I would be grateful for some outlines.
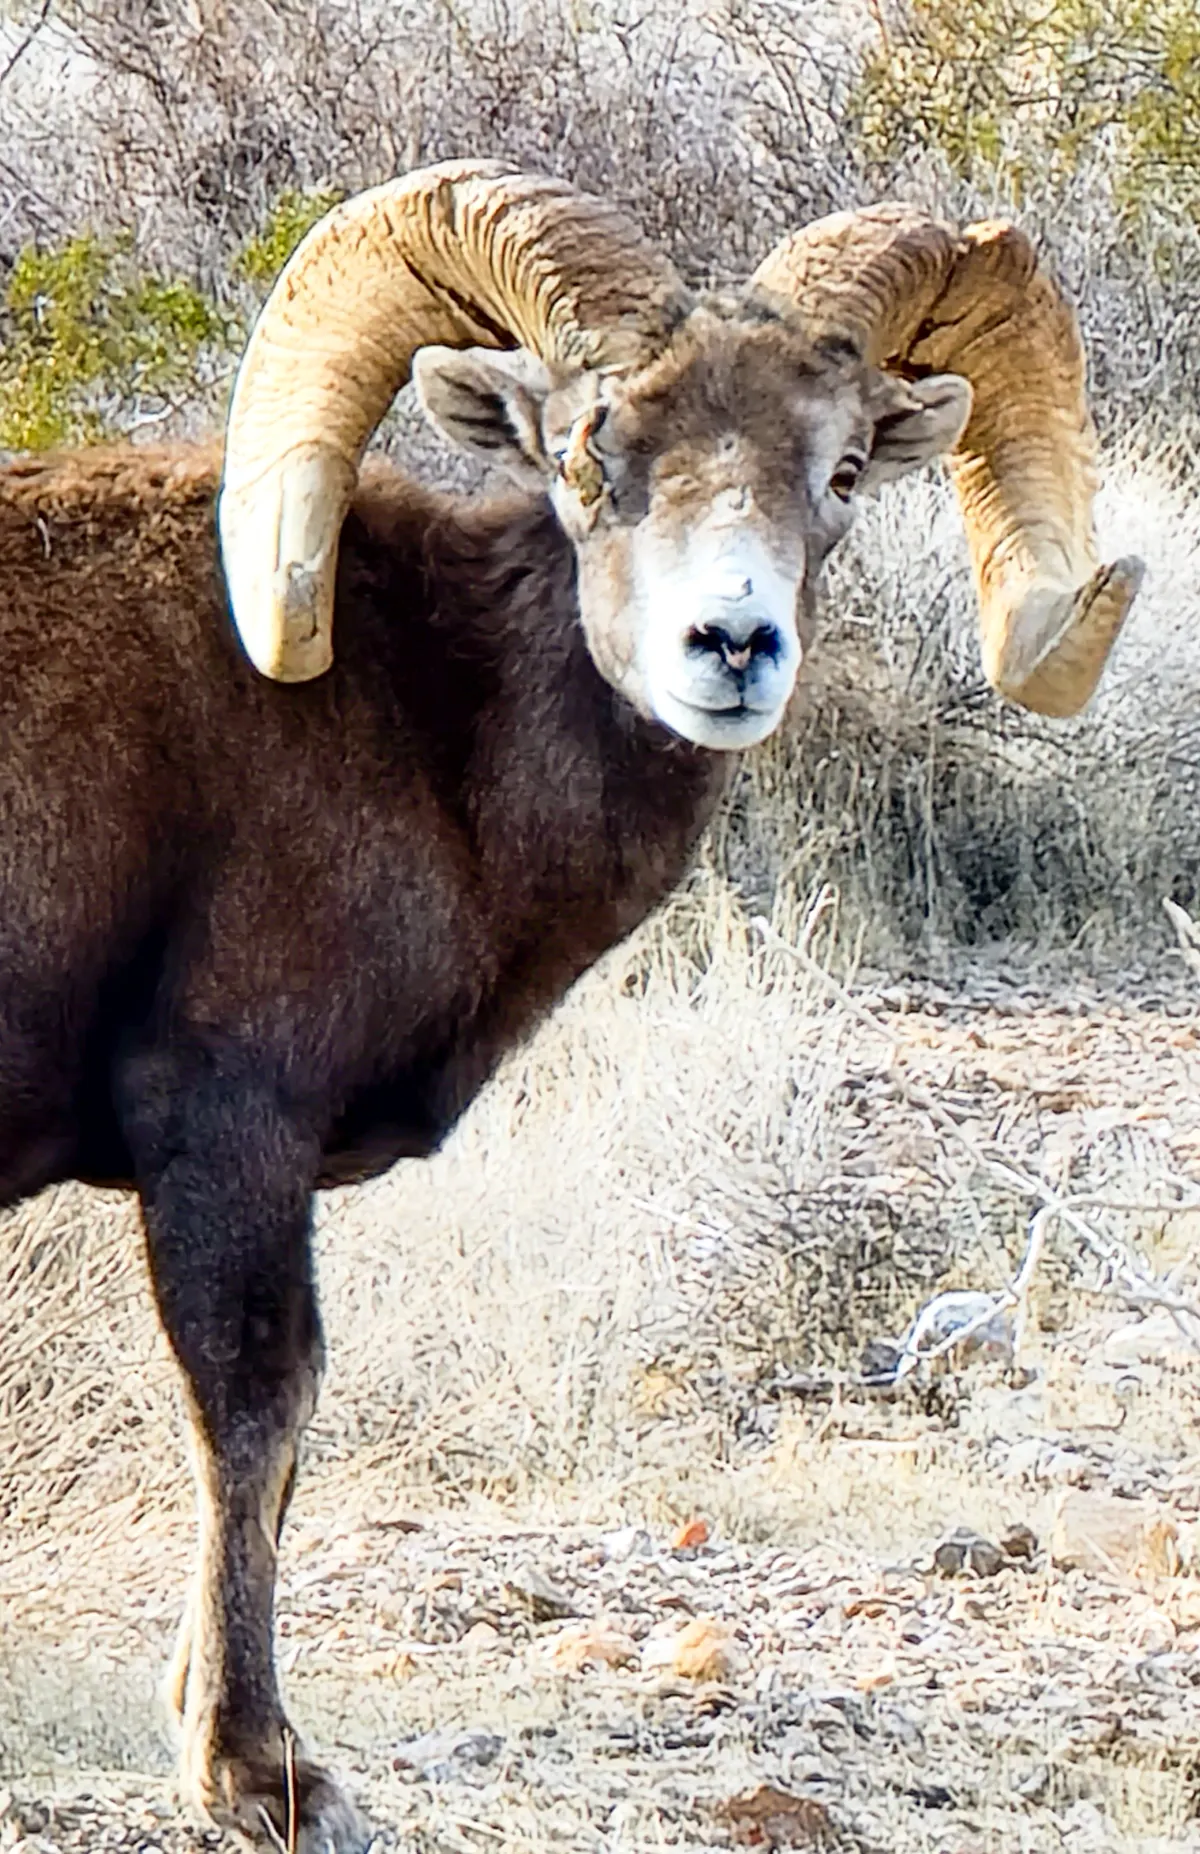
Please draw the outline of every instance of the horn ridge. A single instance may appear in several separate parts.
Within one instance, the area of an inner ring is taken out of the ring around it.
[[[245,350],[231,396],[218,523],[231,610],[246,650],[261,672],[282,681],[308,680],[332,662],[332,611],[338,540],[366,443],[409,373],[413,352],[422,345],[526,346],[550,365],[624,370],[640,365],[662,345],[689,300],[675,268],[618,209],[552,178],[518,173],[497,162],[457,161],[430,167],[364,192],[332,209],[299,243],[266,301]]]
[[[900,371],[961,373],[973,387],[973,413],[948,464],[962,510],[975,577],[984,672],[998,692],[1037,712],[1061,716],[1076,713],[1092,695],[1140,583],[1141,563],[1128,559],[1100,567],[1091,518],[1097,479],[1097,443],[1086,397],[1086,362],[1076,318],[1024,232],[1005,221],[979,222],[960,232],[908,205],[891,203],[822,219],[783,240],[750,278],[749,289],[781,300],[819,331],[842,330],[860,342],[871,364]]]

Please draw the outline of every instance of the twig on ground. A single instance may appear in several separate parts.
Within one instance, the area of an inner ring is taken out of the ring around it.
[[[980,1167],[1011,1190],[1038,1199],[1047,1215],[1059,1216],[1092,1253],[1129,1284],[1127,1298],[1169,1310],[1187,1345],[1200,1354],[1200,1306],[1167,1290],[1143,1268],[1120,1240],[1100,1232],[1078,1213],[1077,1200],[1060,1194],[1045,1180],[1002,1153],[990,1156],[940,1102],[893,1067],[894,1080],[903,1098],[956,1140]],[[904,1043],[822,966],[804,946],[793,946],[761,915],[752,922],[762,936],[801,964],[849,1014],[879,1037],[895,1058],[904,1054]],[[810,912],[823,911],[820,896]]]
[[[265,1806],[260,1804],[258,1814],[268,1841],[277,1854],[294,1854],[294,1850],[289,1850],[287,1843],[281,1838]]]
[[[1180,957],[1195,976],[1200,977],[1200,925],[1180,906],[1169,898],[1163,898],[1163,907],[1174,928],[1179,944]]]
[[[296,1854],[298,1831],[298,1819],[295,1762],[295,1735],[290,1728],[284,1727],[284,1759],[286,1814],[286,1842],[287,1854]]]
[[[930,1332],[937,1329],[944,1311],[944,1304],[950,1296],[938,1295],[921,1309],[904,1339],[894,1378],[895,1383],[901,1383],[921,1365],[940,1358],[962,1346],[993,1322],[998,1314],[1006,1309],[1005,1298],[982,1294],[977,1297],[981,1304],[976,1312],[960,1324],[956,1325],[935,1345],[927,1347],[924,1342]]]
[[[1046,1229],[1054,1208],[1045,1206],[1031,1217],[1028,1243],[1020,1268],[1012,1283],[997,1294],[979,1294],[977,1310],[947,1333],[936,1344],[926,1347],[922,1341],[936,1328],[942,1305],[954,1296],[939,1295],[922,1308],[905,1338],[895,1376],[897,1382],[904,1381],[921,1363],[928,1363],[947,1355],[987,1328],[998,1316],[1012,1310],[1016,1312],[1012,1342],[1012,1357],[1017,1356],[1023,1331],[1028,1293],[1044,1246]]]
[[[258,1813],[268,1841],[277,1854],[297,1854],[299,1825],[298,1815],[295,1762],[296,1737],[293,1731],[285,1725],[283,1734],[285,1833],[281,1836],[265,1806],[260,1805]]]

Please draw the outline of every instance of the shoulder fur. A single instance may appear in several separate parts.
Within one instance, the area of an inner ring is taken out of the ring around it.
[[[195,537],[211,524],[211,511],[219,480],[220,449],[213,445],[166,447],[111,446],[19,457],[0,469],[0,571],[13,576],[44,572],[45,562],[82,570],[113,552],[137,560],[148,582],[162,578],[168,563],[195,557]]]

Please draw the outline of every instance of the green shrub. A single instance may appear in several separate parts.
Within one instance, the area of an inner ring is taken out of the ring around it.
[[[863,67],[852,108],[866,150],[875,160],[896,161],[920,148],[934,148],[964,177],[982,165],[1001,173],[1017,200],[1032,173],[1067,176],[1106,139],[1114,147],[1121,201],[1135,212],[1183,208],[1200,219],[1200,15],[1193,0],[897,0],[888,8],[875,4],[876,42]]]
[[[129,236],[107,239],[86,232],[48,250],[27,245],[15,261],[0,309],[0,447],[22,451],[103,440],[129,428],[147,400],[196,402],[202,361],[239,348],[247,331],[238,316],[225,313],[190,281],[142,269]],[[263,228],[234,255],[230,268],[234,280],[253,285],[256,294],[267,290],[302,235],[339,197],[326,191],[283,193],[270,210]]]
[[[130,412],[148,397],[157,401],[192,392],[197,361],[205,349],[228,346],[231,330],[214,305],[187,281],[142,271],[127,237],[107,241],[88,232],[48,251],[26,246],[15,261],[3,300],[3,337],[0,341],[0,447],[38,450],[63,443],[97,441],[128,424]]]
[[[273,283],[289,256],[312,225],[342,199],[342,193],[332,189],[318,189],[306,192],[287,190],[280,196],[271,210],[262,231],[246,243],[234,261],[235,274],[265,289]]]

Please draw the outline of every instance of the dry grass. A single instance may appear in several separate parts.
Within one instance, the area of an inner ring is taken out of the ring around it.
[[[831,572],[820,648],[788,736],[748,760],[689,888],[583,984],[477,1104],[442,1155],[322,1205],[318,1243],[332,1363],[285,1557],[284,1662],[300,1714],[355,1769],[390,1831],[420,1849],[634,1850],[711,1844],[713,1798],[767,1777],[824,1798],[854,1844],[944,1854],[1144,1854],[1197,1846],[1196,1575],[1111,1582],[1040,1566],[983,1592],[944,1588],[926,1574],[931,1543],[952,1524],[1050,1526],[1064,1475],[1160,1502],[1194,1551],[1196,1374],[1170,1347],[1128,1368],[1104,1349],[1139,1311],[1119,1256],[1185,1299],[1199,1298],[1200,1060],[1195,999],[1160,904],[1200,900],[1200,665],[1195,614],[1200,524],[1188,444],[1200,283],[1194,226],[1172,227],[1168,266],[1123,221],[1101,164],[1023,205],[1082,305],[1110,450],[1099,515],[1104,553],[1144,553],[1151,577],[1096,704],[1078,723],[1054,727],[999,704],[980,682],[963,539],[946,485],[930,475],[869,505]],[[888,189],[965,217],[1006,203],[963,191],[917,154],[892,175],[865,173],[844,141],[844,102],[862,21],[854,8],[758,6],[540,6],[156,0],[151,33],[141,4],[64,0],[0,90],[0,251],[89,224],[136,225],[143,255],[226,288],[229,256],[283,185],[361,184],[410,163],[472,148],[555,169],[622,198],[698,281],[737,275],[796,220]],[[0,1762],[22,1797],[93,1783],[35,1830],[45,1848],[198,1847],[170,1815],[149,1695],[176,1612],[191,1537],[172,1371],[149,1310],[134,1218],[122,1201],[64,1188],[0,1222]],[[1107,1260],[1058,1219],[1041,1262],[1019,1380],[980,1364],[923,1375],[893,1400],[856,1385],[864,1345],[899,1333],[937,1287],[1002,1287],[1024,1253],[1033,1198],[998,1182],[1003,1158],[1077,1198]],[[642,1637],[690,1606],[728,1617],[745,1658],[730,1695],[671,1693],[638,1670],[564,1680],[503,1589],[508,1571],[531,1553],[593,1610],[616,1608]],[[457,1724],[487,1728],[505,1747],[486,1768],[404,1776],[397,1741]],[[624,1522],[654,1534],[645,1568],[606,1569],[598,1538]],[[853,1005],[755,930],[760,914],[853,986]],[[388,438],[434,476],[455,468],[401,408]],[[893,1586],[919,1621],[913,1643],[855,1601]],[[669,1530],[699,1510],[715,1529],[712,1552],[677,1560]],[[923,1091],[960,1121],[987,1164],[914,1103]],[[470,1647],[475,1614],[494,1615],[498,1644]],[[809,902],[830,881],[840,904],[815,922]],[[859,1687],[891,1656],[895,1681]]]
[[[1001,1240],[1012,1263],[1023,1241],[1023,1206],[988,1205],[976,1239],[954,1244],[912,1225],[899,1237],[886,1214],[856,1223],[852,1181],[860,1174],[876,1200],[898,1139],[908,1173],[922,1149],[903,1097],[888,1094],[885,1118],[866,1135],[855,1099],[884,1073],[888,1054],[785,953],[765,946],[724,884],[703,874],[673,907],[587,979],[528,1049],[516,1055],[436,1160],[400,1167],[375,1186],[329,1197],[320,1222],[322,1265],[336,1323],[372,1338],[343,1361],[315,1435],[317,1451],[385,1450],[405,1477],[508,1495],[514,1462],[560,1486],[630,1468],[619,1447],[647,1374],[669,1357],[682,1375],[720,1354],[731,1377],[741,1345],[762,1371],[844,1362],[870,1333],[896,1330],[923,1291],[948,1270],[998,1272]],[[12,1499],[27,1461],[48,1499],[63,1502],[103,1436],[109,1461],[128,1450],[130,1472],[144,1477],[154,1456],[156,1390],[169,1376],[144,1300],[133,1222],[117,1200],[61,1189],[8,1219],[8,1315],[23,1320],[3,1341]],[[1071,1161],[1071,1187],[1083,1190],[1117,1158],[1139,1202],[1164,1171],[1154,1119],[1110,1156],[1099,1122]],[[1021,1037],[1008,1063],[979,1058],[977,1082],[1088,1101],[1106,1079],[1020,1081]],[[1184,1105],[1168,1087],[1173,1030],[1148,1018],[1129,1034],[1162,1055],[1154,1087],[1168,1116]],[[982,1184],[964,1153],[936,1178],[944,1218],[961,1183],[980,1211]],[[855,1276],[855,1304],[826,1310],[818,1289],[840,1290],[843,1269]],[[757,1295],[739,1331],[735,1301],[749,1267]],[[1187,1158],[1190,1116],[1170,1124]],[[802,919],[782,916],[785,939],[802,939]],[[1001,1220],[990,1253],[980,1231]]]
[[[1200,894],[1200,732],[1200,661],[1195,616],[1200,517],[1193,494],[1167,454],[1148,455],[1134,441],[1112,458],[1098,505],[1105,550],[1139,552],[1149,563],[1149,577],[1096,700],[1074,723],[1048,723],[1000,702],[983,682],[977,658],[973,596],[956,506],[936,476],[901,485],[863,510],[849,541],[832,562],[817,653],[791,729],[750,761],[716,840],[715,859],[750,899],[767,900],[779,883],[835,882],[847,917],[876,957],[1009,940],[1042,951],[1070,947],[1073,960],[1121,955],[1127,964],[1156,958],[1172,941],[1161,898],[1190,906]]]
[[[1182,1297],[1200,1298],[1195,1179],[1200,1172],[1200,1023],[1187,990],[1116,1003],[1081,980],[1045,999],[1018,965],[961,967],[953,988],[861,976],[849,1000],[755,931],[726,885],[710,873],[580,987],[527,1051],[512,1059],[442,1154],[324,1204],[319,1242],[332,1365],[284,1558],[281,1654],[301,1721],[351,1767],[387,1831],[425,1850],[510,1845],[538,1850],[710,1845],[715,1804],[765,1778],[821,1798],[852,1846],[1101,1853],[1191,1846],[1197,1718],[1187,1674],[1200,1640],[1194,1576],[1148,1584],[1039,1569],[971,1592],[928,1577],[931,1544],[963,1521],[992,1536],[1018,1518],[1046,1538],[1065,1479],[1156,1500],[1196,1562],[1196,1373],[1167,1345],[1135,1367],[1110,1365],[1104,1344],[1137,1313],[1116,1278],[1060,1225],[1050,1234],[1017,1381],[985,1363],[924,1377],[894,1400],[855,1389],[862,1344],[900,1331],[935,1286],[1002,1285],[1024,1248],[1029,1203],[911,1103],[924,1090],[955,1115],[971,1141],[1084,1200],[1089,1223]],[[195,1845],[171,1813],[150,1694],[178,1605],[191,1534],[172,1384],[145,1298],[132,1218],[110,1200],[61,1191],[7,1219],[0,1366],[0,1437],[8,1509],[0,1537],[0,1766],[51,1849],[88,1850],[118,1826],[176,1854]],[[641,1641],[696,1609],[736,1629],[739,1668],[722,1698],[638,1670],[566,1677],[548,1661],[553,1625],[529,1625],[506,1582],[530,1556],[593,1614],[613,1614]],[[503,1748],[429,1778],[394,1763],[398,1743],[470,1727]],[[598,1538],[625,1523],[650,1531],[650,1559],[607,1565]],[[833,921],[780,906],[779,929],[828,958]],[[701,1511],[717,1543],[690,1561],[668,1551],[671,1528]]]
[[[337,1362],[311,1437],[314,1458],[386,1471],[438,1498],[575,1501],[587,1512],[623,1499],[665,1518],[688,1499],[686,1462],[724,1461],[775,1378],[853,1364],[867,1339],[900,1331],[935,1284],[998,1286],[1019,1259],[1031,1204],[1004,1192],[891,1084],[885,1021],[913,1040],[905,1018],[884,1014],[875,1037],[786,951],[763,940],[727,886],[709,872],[579,987],[527,1050],[517,1053],[434,1161],[402,1165],[373,1186],[328,1197],[319,1224],[321,1267]],[[120,1200],[63,1188],[5,1219],[0,1378],[7,1522],[32,1527],[115,1498],[177,1506],[172,1373],[148,1306],[133,1216]],[[1128,1123],[1102,1037],[1093,1074],[1086,1027],[1067,1056],[1013,1031],[1006,1055],[976,1054],[968,1096],[986,1126],[989,1091],[1021,1101],[1002,1150],[1072,1190],[1170,1206],[1196,1158],[1187,1033],[1150,1013],[1129,1020],[1146,1107]],[[940,1096],[972,1046],[959,1031],[922,1081]],[[1078,1125],[1051,1116],[1049,1161],[1036,1104],[1044,1096],[1077,1112]],[[803,944],[806,916],[780,908],[784,939]],[[1134,1239],[1166,1240],[1150,1217],[1133,1218]],[[806,927],[827,941],[832,918]]]

